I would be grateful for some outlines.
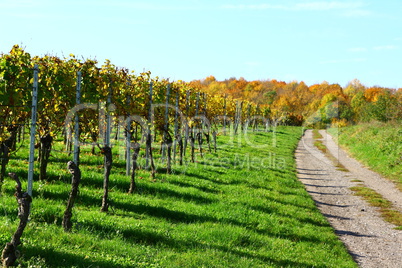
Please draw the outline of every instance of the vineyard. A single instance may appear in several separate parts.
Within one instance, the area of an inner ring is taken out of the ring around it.
[[[59,179],[48,173],[49,164],[55,160],[55,155],[59,155],[56,161],[63,159],[73,177],[71,190],[62,222],[63,229],[69,233],[72,229],[72,209],[77,198],[81,175],[81,151],[86,152],[89,147],[91,155],[103,154],[103,191],[100,212],[108,212],[110,207],[110,179],[117,158],[124,161],[125,175],[131,179],[126,191],[130,194],[139,193],[136,175],[141,170],[148,173],[152,180],[160,179],[160,174],[171,174],[185,169],[188,164],[203,161],[206,153],[217,153],[217,135],[235,135],[244,130],[268,130],[270,121],[266,118],[267,110],[246,101],[235,100],[226,95],[210,95],[194,88],[182,81],[170,82],[166,79],[151,78],[149,71],[138,75],[113,65],[108,60],[98,69],[96,61],[90,60],[81,61],[72,55],[64,59],[52,56],[33,57],[18,46],[14,46],[10,53],[1,57],[0,62],[1,87],[0,98],[0,192],[8,174],[19,186],[16,194],[19,205],[20,225],[11,242],[7,244],[2,256],[4,266],[12,265],[16,258],[16,249],[21,243],[20,239],[27,224],[30,212],[35,215],[35,208],[30,211],[30,204],[38,190],[33,186],[35,181],[46,184],[53,183]],[[14,173],[15,155],[20,155],[20,163],[29,158],[27,168]],[[27,177],[27,193],[23,194],[22,185],[26,186],[24,178]],[[21,150],[29,155],[21,155]]]
[[[235,100],[227,96],[211,95],[196,90],[187,83],[180,81],[170,83],[167,79],[150,78],[150,72],[145,72],[138,75],[132,74],[126,69],[118,68],[108,61],[98,69],[94,60],[80,61],[72,55],[65,59],[50,56],[40,57],[32,57],[16,45],[8,55],[3,55],[1,62],[1,100],[0,137],[2,157],[0,184],[3,182],[9,153],[16,149],[17,139],[21,137],[21,133],[28,124],[30,119],[38,133],[35,143],[39,149],[40,180],[47,180],[46,169],[54,138],[62,135],[66,145],[66,152],[71,153],[74,142],[74,160],[79,164],[79,145],[92,144],[93,148],[102,146],[111,147],[111,130],[115,130],[115,141],[124,136],[127,159],[130,160],[130,150],[139,146],[138,141],[145,145],[147,164],[145,168],[150,169],[152,176],[156,173],[151,147],[153,143],[160,143],[163,157],[167,159],[167,173],[171,172],[171,162],[177,158],[182,164],[188,147],[191,147],[191,161],[195,162],[195,146],[202,158],[204,145],[210,150],[215,143],[219,125],[224,133],[232,123],[235,133],[250,123],[255,128],[260,124],[267,124],[267,110],[254,105],[250,102]],[[32,97],[32,87],[38,92]],[[127,173],[131,170],[128,160]]]
[[[400,91],[387,95],[384,90],[372,91],[371,100],[357,93],[348,97],[336,86],[312,90],[299,85],[296,89],[305,103],[301,104],[288,98],[287,84],[272,82],[281,87],[264,93],[256,89],[258,82],[237,88],[249,88],[247,95],[225,89],[225,83],[212,80],[185,82],[151,77],[151,72],[136,73],[115,66],[108,60],[101,66],[94,60],[80,60],[72,54],[63,59],[55,56],[34,57],[16,45],[10,52],[0,56],[0,198],[4,212],[0,216],[0,243],[6,245],[2,253],[3,266],[9,266],[16,262],[29,267],[232,267],[323,267],[330,266],[355,267],[351,258],[296,178],[293,154],[302,132],[301,128],[281,125],[313,125],[340,124],[359,119],[354,115],[382,116],[378,105],[400,105]],[[386,121],[400,117],[398,111],[385,115]],[[373,103],[370,110],[364,111],[362,101]],[[15,208],[15,197],[18,202],[18,214]],[[310,94],[322,99],[312,99]]]

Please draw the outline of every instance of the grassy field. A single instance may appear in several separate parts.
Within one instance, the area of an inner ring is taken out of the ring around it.
[[[402,190],[402,125],[397,123],[391,123],[387,124],[383,123],[374,122],[337,129],[330,129],[329,131],[337,138],[340,145],[344,147],[355,157],[373,170],[382,174],[397,183],[398,187]]]
[[[345,248],[296,177],[293,152],[301,135],[301,128],[289,127],[279,127],[276,132],[250,134],[245,138],[218,136],[218,153],[209,153],[202,159],[198,157],[198,162],[173,167],[175,174],[165,175],[161,168],[154,181],[146,171],[139,171],[137,182],[139,189],[137,194],[127,194],[129,179],[125,174],[125,162],[118,157],[119,149],[115,148],[115,161],[112,171],[110,187],[111,206],[108,213],[100,213],[103,181],[103,156],[89,154],[90,149],[83,150],[81,160],[82,179],[79,196],[73,214],[74,227],[72,233],[64,233],[61,222],[70,189],[71,176],[66,169],[66,162],[71,159],[65,153],[53,152],[49,169],[50,182],[35,181],[31,219],[23,236],[19,264],[23,267],[357,267]],[[16,200],[13,196],[15,183],[7,178],[0,197],[0,245],[9,241],[18,224]],[[8,172],[15,172],[25,179],[27,165],[27,148],[22,147],[10,162]],[[55,150],[61,150],[62,146],[59,142]]]

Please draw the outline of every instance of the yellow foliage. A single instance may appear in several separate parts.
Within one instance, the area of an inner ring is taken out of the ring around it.
[[[349,125],[348,121],[345,119],[341,119],[333,118],[331,124],[332,127],[336,128],[340,128],[345,127]]]

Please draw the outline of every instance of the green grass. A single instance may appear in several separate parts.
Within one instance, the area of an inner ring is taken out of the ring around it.
[[[301,134],[301,128],[291,127],[279,127],[275,133],[252,133],[245,138],[218,136],[218,153],[207,153],[204,159],[197,158],[198,162],[173,167],[175,174],[169,175],[159,172],[153,181],[147,171],[139,170],[137,180],[139,192],[133,195],[127,194],[130,179],[125,176],[124,161],[120,159],[118,147],[114,149],[115,161],[112,171],[110,186],[111,205],[108,213],[100,213],[103,178],[103,158],[99,155],[91,155],[88,148],[83,150],[81,160],[82,179],[79,196],[73,212],[73,231],[66,234],[60,224],[70,189],[70,176],[66,170],[66,162],[71,159],[63,152],[54,152],[49,167],[50,182],[35,182],[31,218],[22,238],[23,244],[20,248],[22,255],[18,263],[23,267],[358,267],[355,263],[326,220],[296,177],[294,151]],[[18,224],[17,205],[13,195],[15,184],[9,179],[5,180],[0,199],[0,245],[9,241]],[[8,172],[15,172],[26,179],[27,161],[27,148],[22,147],[9,163]],[[56,144],[56,150],[62,150],[62,144]]]
[[[399,123],[384,123],[372,122],[374,123],[369,123],[337,129],[331,129],[329,130],[332,135],[338,139],[339,144],[344,147],[356,158],[372,169],[395,182],[400,190],[402,191],[402,125]]]
[[[402,125],[395,123],[387,123],[389,124],[375,122],[336,129],[330,129],[329,131],[337,140],[340,145],[344,147],[355,157],[361,161],[373,170],[379,173],[395,182],[398,188],[402,191]],[[373,206],[379,208],[379,211],[385,220],[397,226],[397,229],[402,230],[402,213],[394,209],[391,202],[372,189],[368,188],[363,185],[350,188],[358,195],[362,197]]]
[[[367,201],[368,201],[370,205],[378,208],[383,218],[387,221],[397,226],[396,229],[402,230],[402,213],[394,209],[393,208],[392,202],[386,199],[380,194],[373,190],[363,185],[358,185],[360,186],[351,187],[351,190],[355,192],[355,195],[363,197]]]
[[[315,146],[321,151],[326,154],[328,153],[327,150],[327,149],[322,140],[323,138],[324,137],[320,134],[318,129],[313,129],[313,133],[314,145]]]

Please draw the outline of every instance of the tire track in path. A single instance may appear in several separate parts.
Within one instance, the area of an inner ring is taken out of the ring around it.
[[[320,151],[314,145],[312,130],[307,130],[299,143],[295,154],[297,166],[298,176],[322,213],[333,227],[335,232],[348,249],[360,267],[384,267],[397,268],[402,267],[402,231],[394,230],[395,226],[384,221],[376,210],[358,196],[354,196],[350,188],[357,185],[353,180],[363,181],[369,188],[374,185],[373,189],[377,191],[392,202],[397,209],[401,211],[402,207],[401,192],[396,189],[392,183],[382,178],[377,174],[365,168],[357,161],[347,156],[345,152],[335,144],[331,137],[325,131],[321,131],[328,149],[349,171],[347,172],[338,170],[331,161]]]

